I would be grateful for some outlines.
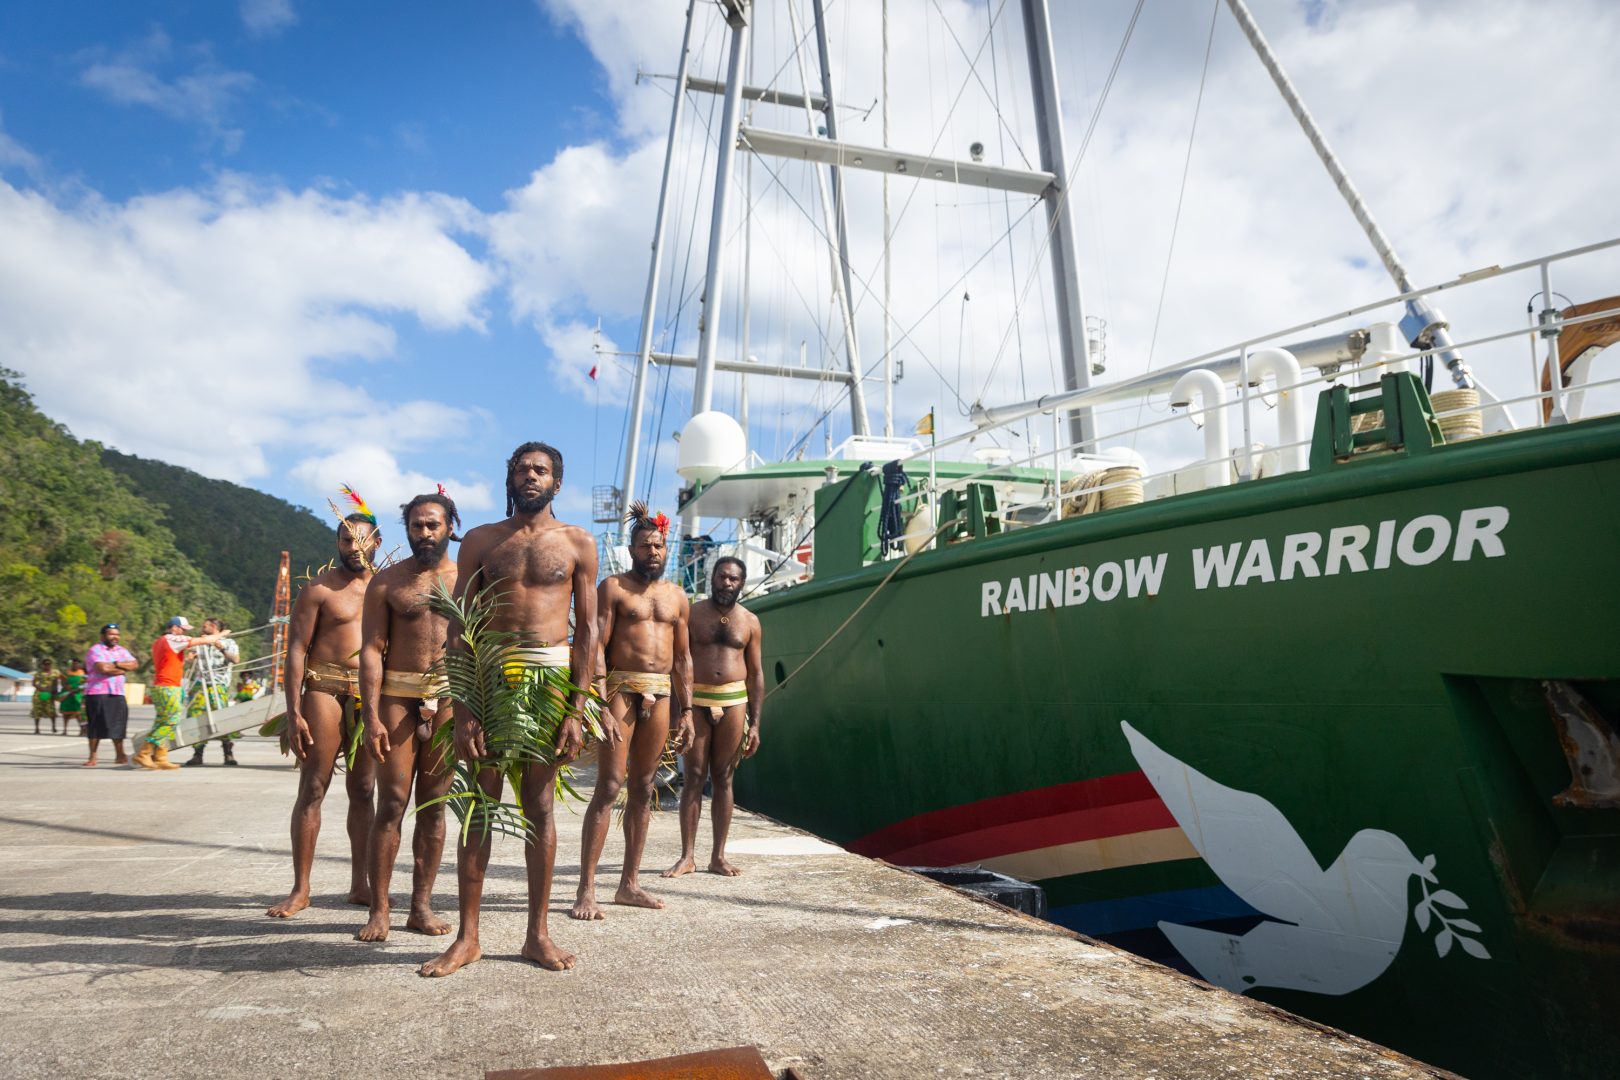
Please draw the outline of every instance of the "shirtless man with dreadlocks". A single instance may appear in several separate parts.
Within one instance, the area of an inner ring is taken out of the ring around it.
[[[598,672],[606,677],[602,723],[607,742],[599,750],[597,783],[583,823],[581,876],[571,918],[596,921],[605,918],[595,898],[595,870],[602,853],[614,803],[622,787],[628,784],[624,817],[625,851],[615,904],[658,909],[665,905],[639,885],[639,869],[649,825],[655,774],[664,752],[673,713],[677,730],[674,747],[678,754],[691,742],[693,731],[691,703],[692,669],[688,637],[689,602],[682,588],[674,582],[661,580],[666,563],[668,519],[662,514],[652,517],[639,501],[631,506],[630,571],[605,578],[598,588],[599,634],[602,652]]]
[[[460,523],[456,506],[440,486],[438,492],[416,496],[401,508],[412,557],[377,572],[365,591],[361,634],[360,685],[367,751],[378,764],[378,801],[369,840],[370,917],[356,936],[361,941],[384,941],[390,932],[390,884],[404,816],[414,786],[417,808],[414,829],[412,895],[406,928],[432,937],[449,933],[451,926],[432,911],[431,897],[445,842],[444,804],[432,802],[449,792],[453,773],[430,749],[434,734],[450,717],[450,703],[439,663],[445,651],[449,619],[429,609],[429,598],[436,588],[454,589],[457,569],[447,550]]]
[[[310,880],[323,802],[348,730],[359,720],[354,710],[359,687],[356,654],[360,646],[362,601],[373,572],[372,558],[381,540],[375,517],[355,496],[357,509],[339,522],[337,530],[338,562],[311,580],[300,592],[290,615],[286,665],[286,738],[300,765],[300,781],[291,819],[294,884],[289,896],[266,911],[270,917],[288,918],[309,907]],[[370,901],[365,858],[373,816],[373,767],[369,755],[359,753],[345,779],[349,802],[347,826],[351,850],[351,885],[348,902],[367,907]]]
[[[596,659],[596,544],[588,531],[558,521],[550,504],[563,483],[562,453],[543,442],[521,444],[506,463],[507,519],[470,530],[461,545],[457,561],[456,600],[492,586],[501,593],[501,604],[491,620],[490,631],[521,634],[525,648],[522,663],[509,665],[507,678],[536,686],[542,693],[561,686],[563,678],[585,685]],[[559,766],[575,759],[582,748],[585,692],[571,692],[547,760],[524,765],[520,785],[521,806],[533,833],[525,848],[528,877],[528,929],[521,955],[549,971],[573,968],[577,959],[550,940],[547,919],[556,852],[554,785]],[[484,879],[491,853],[492,832],[474,825],[471,836],[458,844],[457,870],[460,923],[456,938],[445,952],[418,969],[424,977],[446,976],[481,958],[479,920]],[[455,704],[454,735],[457,756],[468,762],[486,761],[492,756],[481,719],[459,701]],[[499,770],[484,767],[476,776],[481,789],[499,799],[503,781]],[[451,623],[449,649],[462,650],[461,627]],[[569,641],[571,611],[574,633]]]

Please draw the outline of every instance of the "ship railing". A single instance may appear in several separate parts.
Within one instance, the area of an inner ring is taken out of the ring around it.
[[[692,538],[673,538],[668,541],[666,562],[661,578],[679,584],[691,596],[707,595],[715,561],[726,556],[741,558],[748,569],[747,582],[750,593],[771,591],[805,580],[814,570],[808,551],[777,552],[754,538],[718,540],[706,537]],[[628,550],[617,530],[597,535],[598,580],[631,569]]]
[[[1217,487],[1273,474],[1262,467],[1263,460],[1287,460],[1286,451],[1308,448],[1312,438],[1264,445],[1254,443],[1254,398],[1268,399],[1415,366],[1422,359],[1525,338],[1531,345],[1533,392],[1502,398],[1474,378],[1480,402],[1435,412],[1437,421],[1474,414],[1495,414],[1501,431],[1520,427],[1508,406],[1532,403],[1538,427],[1568,422],[1570,394],[1620,385],[1620,378],[1590,380],[1566,388],[1557,373],[1540,389],[1544,372],[1561,373],[1557,348],[1558,335],[1566,328],[1620,316],[1620,305],[1567,318],[1552,306],[1552,265],[1620,247],[1618,238],[1512,264],[1468,273],[1450,281],[1394,295],[1210,351],[1132,382],[1071,391],[992,411],[993,420],[900,458],[915,470],[925,460],[929,467],[928,483],[901,497],[903,514],[925,498],[937,516],[940,494],[976,483],[1016,480],[1011,470],[1028,467],[1048,474],[1039,497],[998,507],[996,515],[1006,527],[1019,527],[1060,518],[1066,501],[1139,483],[1148,489],[1179,486],[1176,478],[1188,476],[1196,488],[1224,465],[1232,473],[1216,482]],[[1251,382],[1248,364],[1252,349],[1273,346],[1306,332],[1430,295],[1529,270],[1538,272],[1544,307],[1525,324],[1434,347],[1308,368],[1297,382],[1268,389]],[[1064,491],[1065,482],[1101,471],[1101,466],[1129,464],[1128,458],[1111,461],[1105,452],[1073,460],[1062,439],[1064,416],[1074,408],[1121,403],[1126,409],[1168,389],[1173,380],[1204,363],[1219,360],[1238,386],[1236,396],[1214,404],[1184,407],[1166,416],[1107,433],[1097,443],[1134,444],[1139,434],[1190,420],[1202,427],[1212,414],[1223,411],[1237,418],[1242,445],[1227,448],[1224,460],[1207,457],[1135,477],[1111,480]],[[940,451],[1038,417],[1050,420],[1053,450],[1036,449],[1022,458],[995,461],[970,474],[941,482],[935,473]],[[1304,422],[1310,424],[1315,410],[1308,410]]]
[[[1055,502],[1048,492],[1033,500],[1007,504],[997,515],[1007,527],[1016,528],[1030,524],[1024,512],[1042,508],[1047,511],[1043,521],[1054,520],[1061,514],[1061,504],[1091,494],[1125,488],[1137,483],[1148,485],[1157,480],[1196,475],[1214,464],[1205,459],[1139,476],[1063,490]],[[1314,439],[1308,437],[1299,441],[1277,444],[1253,444],[1246,455],[1240,446],[1232,451],[1228,462],[1233,470],[1232,483],[1272,474],[1262,473],[1258,467],[1262,459],[1295,448],[1309,449]],[[1433,412],[1434,420],[1439,421],[1505,408],[1518,404],[1546,402],[1555,395],[1549,390]],[[1185,414],[1198,415],[1237,406],[1234,401],[1202,409],[1190,408],[1183,414],[1139,426],[1136,430],[1145,430],[1181,419]],[[994,470],[956,479],[942,486],[940,490],[995,478]],[[1620,386],[1620,376],[1582,383],[1582,391]],[[1301,381],[1281,390],[1300,389],[1332,380],[1318,378]],[[1067,477],[1084,474],[1077,470],[1064,469],[1061,475]],[[1041,455],[1033,455],[1027,460],[1008,464],[1033,464]],[[1374,369],[1381,365],[1366,365],[1346,372]],[[913,501],[927,492],[918,492],[904,498]],[[1620,314],[1618,307],[1608,312],[1609,318]],[[997,467],[1005,471],[1008,463]]]
[[[1092,468],[1077,469],[1060,465],[1046,482],[1042,495],[1029,501],[1008,503],[995,514],[1006,528],[1017,528],[1060,518],[1063,503],[1139,484],[1150,486],[1155,481],[1197,477],[1217,462],[1198,460],[1138,476],[1067,489],[1063,485],[1070,479],[1097,471]],[[1228,484],[1272,474],[1261,472],[1259,462],[1287,450],[1311,447],[1312,437],[1286,443],[1252,444],[1246,455],[1242,447],[1234,448],[1227,462],[1233,471]],[[1040,451],[1022,459],[999,462],[985,470],[939,483],[933,495],[978,482],[1005,480],[1011,468],[1044,464],[1052,455]],[[1538,404],[1554,397],[1553,391],[1540,391],[1505,399],[1497,399],[1459,408],[1435,411],[1436,421],[1532,402]],[[1229,401],[1219,405],[1200,408],[1191,407],[1176,415],[1137,426],[1130,431],[1143,431],[1237,406],[1239,402]],[[1339,381],[1337,377],[1305,379],[1270,392],[1275,394]],[[900,497],[902,508],[911,505],[931,494],[926,487]],[[1582,383],[1584,391],[1620,385],[1620,377]],[[1381,363],[1342,369],[1338,375],[1377,370]],[[1038,521],[1030,522],[1028,510],[1046,511]],[[1056,499],[1051,492],[1054,480],[1059,490]],[[1620,308],[1614,308],[1608,315],[1620,315]]]

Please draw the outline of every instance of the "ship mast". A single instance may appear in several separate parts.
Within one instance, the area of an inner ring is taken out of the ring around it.
[[[722,264],[725,251],[725,233],[733,176],[733,163],[741,117],[739,105],[743,89],[743,68],[750,30],[751,0],[722,0],[723,13],[732,34],[718,143],[715,183],[701,313],[692,404],[692,416],[711,410],[713,383],[721,325],[720,314],[724,281]]]
[[[1047,0],[1021,0],[1041,169],[1054,178],[1042,193],[1047,213],[1059,340],[1065,387],[1069,391],[1085,390],[1090,384],[1090,367],[1078,271],[1077,247],[1070,204],[1071,186],[1064,140],[1061,108]],[[1090,408],[1073,409],[1068,416],[1069,443],[1084,453],[1094,448],[1095,432]]]
[[[642,313],[640,335],[632,387],[624,477],[618,510],[621,518],[633,495],[639,466],[640,437],[645,397],[645,384],[651,358],[653,326],[662,261],[668,190],[676,140],[686,95],[691,37],[697,0],[689,0],[673,96],[669,132],[656,212],[649,272]],[[629,522],[622,526],[624,540],[628,542]]]
[[[890,176],[885,172],[882,177],[883,279],[882,342],[884,372],[883,433],[885,438],[893,438],[893,419],[894,365],[891,324],[892,295],[891,224]],[[886,150],[890,145],[889,50],[889,19],[888,0],[881,1],[881,126],[882,145]]]
[[[1244,0],[1227,0],[1228,7],[1322,162],[1400,292],[1412,292],[1415,287],[1391,243],[1372,215],[1365,201],[1348,176],[1257,24]],[[1473,387],[1472,373],[1453,347],[1448,325],[1441,313],[1423,297],[1407,301],[1407,314],[1401,321],[1402,332],[1415,347],[1436,350],[1448,367],[1457,387]]]
[[[842,289],[841,305],[846,326],[846,352],[851,375],[850,394],[852,433],[858,436],[869,434],[858,346],[854,332],[853,313],[854,292],[851,281],[847,225],[841,170],[836,164],[830,166],[832,212],[836,226],[836,245]],[[832,141],[839,140],[825,21],[823,0],[811,0],[821,77],[824,123],[827,138]],[[790,18],[793,14],[793,0],[789,0]]]

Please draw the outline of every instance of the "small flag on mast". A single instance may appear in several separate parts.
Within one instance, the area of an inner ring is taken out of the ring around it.
[[[588,377],[594,381],[598,376],[598,365],[593,365],[588,373]]]
[[[934,433],[934,413],[932,408],[929,413],[917,422],[914,429],[914,434],[921,436],[924,435],[932,436]]]

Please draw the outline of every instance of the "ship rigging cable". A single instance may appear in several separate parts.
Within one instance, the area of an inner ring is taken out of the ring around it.
[[[1069,167],[1067,175],[1074,176],[1089,146],[1137,25],[1146,0],[1137,0],[1124,32],[1122,39],[1089,120],[1086,131]],[[941,292],[936,299],[910,327],[902,331],[899,339],[892,344],[891,352],[907,341],[917,348],[911,334],[966,280],[968,274],[982,262],[1012,232],[1010,228],[970,265],[967,271]],[[964,81],[929,151],[930,156],[934,153],[944,135],[943,126],[948,123],[967,85]],[[916,194],[919,184],[915,181],[891,227],[891,234],[898,229]],[[857,308],[872,291],[870,276],[855,270],[855,276],[861,283],[863,289],[857,301]],[[1036,264],[1051,242],[1053,225],[1049,224],[1044,231],[1036,256]],[[944,384],[949,382],[940,368],[933,361],[926,351],[918,348],[919,354]],[[1060,196],[1060,201],[1064,209],[1068,207],[1072,190],[1071,185],[1065,184]],[[832,404],[822,416],[826,416],[841,405],[847,389],[839,393]],[[886,358],[887,353],[863,371],[862,378],[869,376]],[[774,182],[786,192],[778,172],[767,165]],[[1038,203],[1034,200],[1014,224],[1018,224],[1034,210]],[[1026,295],[1034,280],[1034,268],[1027,277],[1023,291]],[[787,191],[788,197],[808,219],[808,211]],[[959,389],[952,385],[952,392],[959,404],[963,404]],[[1006,335],[998,352],[998,360],[1010,336]],[[791,453],[804,441],[802,436],[787,452]],[[980,43],[979,53],[989,41],[988,32],[985,41]],[[1005,6],[1006,0],[997,9],[997,17]],[[811,430],[820,423],[819,419],[811,425]],[[996,17],[991,17],[992,30]]]
[[[806,668],[844,631],[911,560],[918,554],[927,549],[930,544],[949,527],[956,524],[954,520],[940,524],[921,546],[897,560],[895,565],[850,614],[805,660],[785,676],[766,693],[766,699],[779,690]]]
[[[1060,198],[1062,210],[1071,213],[1072,179],[1077,173],[1100,119],[1101,114],[1121,65],[1145,1],[1138,0],[1128,23],[1120,45],[1091,115],[1085,133],[1063,180]],[[1045,231],[1021,293],[1021,298],[1027,295],[1035,280],[1038,263],[1049,247],[1059,214],[1053,216]],[[995,371],[1007,347],[1011,334],[1004,334],[988,376],[978,396],[981,401],[988,390]],[[1084,326],[1075,331],[1084,334]]]
[[[687,245],[681,271],[681,285],[679,290],[670,289],[666,291],[666,310],[664,326],[669,344],[677,343],[681,319],[689,299],[685,295],[695,242],[695,224],[703,188],[699,183],[694,185],[692,219],[686,231]],[[654,431],[653,449],[649,460],[645,492],[650,497],[662,440],[661,436],[673,370],[666,365]],[[710,146],[716,142],[712,134],[712,118],[715,102],[712,96],[709,103],[709,116],[704,118],[705,134],[700,162],[700,172],[707,165]],[[681,297],[672,315],[667,306],[674,302],[677,296]],[[674,267],[672,263],[670,285],[674,284]],[[704,43],[705,48],[711,38],[706,37]],[[631,493],[625,492],[625,499],[631,498]]]
[[[1221,0],[1214,0],[1200,81],[1196,97],[1166,258],[1146,362],[1146,371],[1152,371],[1157,338],[1159,334],[1185,196],[1190,167],[1207,79]],[[1134,450],[1140,428],[1142,411],[1147,399],[1144,394],[1138,405],[1131,444]]]

